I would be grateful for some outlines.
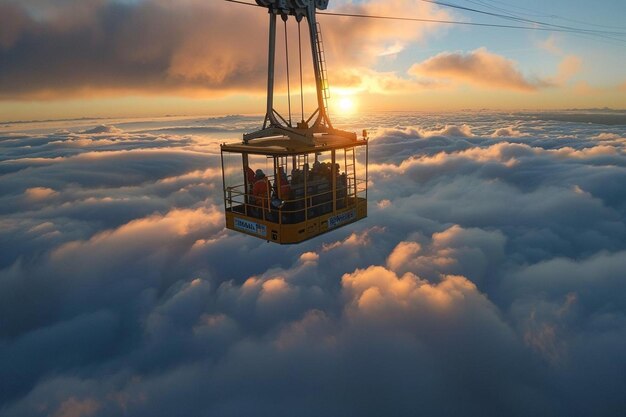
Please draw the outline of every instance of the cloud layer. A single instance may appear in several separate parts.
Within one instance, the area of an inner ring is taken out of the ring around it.
[[[267,14],[262,10],[219,1],[186,0],[174,2],[163,0],[118,1],[110,0],[87,0],[79,2],[0,0],[0,99],[30,98],[87,97],[135,93],[152,94],[172,92],[189,95],[221,95],[234,92],[262,92],[266,84],[267,51]],[[390,26],[378,21],[363,21],[358,25],[348,24],[345,17],[323,26],[326,51],[337,73],[353,66],[356,56],[369,62],[393,49],[398,52],[408,43],[421,39],[435,28],[404,24]],[[356,5],[349,2],[336,2],[337,10],[368,13],[373,12],[387,13],[400,5],[416,16],[431,18],[446,18],[445,12],[435,10],[432,4],[417,2],[408,6],[400,1],[367,1]],[[308,42],[304,42],[306,69],[309,64]],[[283,66],[279,66],[278,82],[284,82]],[[297,55],[297,42],[292,42],[291,54]],[[290,36],[297,37],[296,27],[292,23]],[[278,55],[284,54],[282,43],[278,41]]]
[[[624,410],[626,329],[626,192],[626,130],[623,125],[555,121],[556,115],[465,113],[438,115],[392,113],[341,121],[346,128],[370,128],[370,215],[366,220],[297,246],[277,247],[223,229],[219,144],[226,137],[235,138],[261,121],[242,117],[111,122],[105,120],[65,123],[63,130],[40,124],[17,124],[0,132],[0,416],[147,416],[418,415],[616,416]],[[597,113],[584,115],[586,121],[603,120]]]

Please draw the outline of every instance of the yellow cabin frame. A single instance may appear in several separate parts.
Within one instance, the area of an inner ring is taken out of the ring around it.
[[[334,230],[367,217],[368,153],[368,142],[366,138],[356,139],[333,135],[315,135],[312,145],[286,137],[276,137],[221,146],[224,200],[226,223],[228,229],[279,244],[296,244]],[[269,184],[267,196],[260,197],[252,195],[252,187],[246,175],[255,159],[265,158],[268,172],[265,179]],[[290,195],[279,198],[279,189],[286,178],[289,183]]]

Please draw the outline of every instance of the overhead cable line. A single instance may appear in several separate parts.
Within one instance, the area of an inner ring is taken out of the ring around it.
[[[405,17],[376,15],[353,13],[327,12],[317,12],[318,15],[323,15],[341,17],[372,19],[385,20],[415,22],[443,24],[470,26],[513,29],[552,32],[570,33],[582,35],[588,35],[621,42],[626,41],[625,39],[614,38],[592,30],[587,30],[578,28],[558,27],[558,25],[530,26],[499,24],[469,22],[450,20]],[[226,2],[255,7],[263,7],[256,4],[238,0],[224,0]],[[514,19],[523,22],[523,20],[514,18],[510,16],[494,14],[487,12],[481,12],[498,18]],[[419,0],[425,2],[438,4],[440,3],[428,0]],[[525,23],[540,24],[529,21]],[[619,36],[620,33],[612,33]]]
[[[505,2],[494,0],[465,0],[465,1],[495,10],[511,14],[516,13],[523,15],[540,18],[546,18],[562,20],[580,24],[587,26],[599,27],[626,31],[626,27],[620,26],[604,25],[596,24],[574,19],[568,18],[554,14],[549,14],[541,13],[535,10],[523,7],[512,5]],[[504,8],[505,6],[514,9],[521,10],[517,12]],[[494,5],[499,4],[503,6],[501,7]]]
[[[533,26],[533,30],[540,30],[553,29],[554,32],[564,32],[576,34],[593,36],[623,43],[626,39],[618,38],[626,36],[626,32],[611,31],[601,30],[589,29],[553,24],[521,17],[513,15],[511,12],[506,12],[507,14],[495,13],[463,6],[439,0],[418,0],[423,2],[438,5],[438,6],[451,8],[508,20],[540,26]]]
[[[596,35],[609,35],[626,36],[626,32],[621,32],[601,30],[579,28],[568,26],[552,24],[516,16],[509,14],[505,14],[485,11],[438,0],[418,0],[420,1],[445,7],[491,16],[524,23],[528,23],[544,27],[564,30],[579,33],[584,33]]]

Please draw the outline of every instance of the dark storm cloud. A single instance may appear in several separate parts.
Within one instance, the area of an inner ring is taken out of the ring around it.
[[[0,416],[110,416],[369,415],[616,416],[624,410],[626,318],[626,213],[624,128],[548,121],[522,115],[458,114],[454,120],[438,115],[377,115],[362,124],[372,124],[369,218],[361,222],[298,246],[279,247],[223,230],[218,139],[209,132],[252,123],[244,118],[181,121],[165,126],[161,122],[77,127],[67,131],[2,140],[0,244]],[[188,132],[171,138],[157,130]]]
[[[4,0],[0,6],[0,98],[12,98],[28,96],[53,97],[62,94],[83,94],[92,91],[159,91],[190,88],[219,91],[262,88],[265,60],[260,33],[265,33],[260,16],[235,10],[222,2],[187,1],[174,3],[160,0],[132,2],[90,0],[85,2],[46,2],[50,9],[38,6],[33,13],[28,11],[29,3]],[[230,22],[236,17],[239,23],[236,30]]]

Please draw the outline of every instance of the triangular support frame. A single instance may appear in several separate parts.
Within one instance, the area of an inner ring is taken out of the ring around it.
[[[316,18],[316,8],[315,1],[309,0],[307,5],[303,7],[296,6],[308,2],[300,0],[256,0],[257,4],[269,8],[269,40],[268,63],[267,106],[263,129],[244,135],[244,143],[248,144],[251,140],[280,136],[285,136],[311,146],[315,146],[315,136],[324,134],[345,137],[356,141],[357,137],[355,133],[339,130],[334,128],[327,111],[324,95],[325,81],[319,48],[320,42]],[[286,22],[290,15],[295,17],[298,22],[306,19],[309,29],[310,41],[316,85],[317,109],[307,121],[301,121],[295,128],[283,118],[274,108],[275,65],[277,21],[278,15]],[[328,1],[318,1],[318,7],[325,8]]]

